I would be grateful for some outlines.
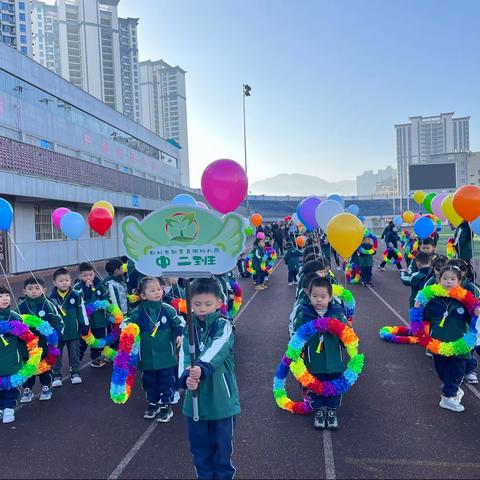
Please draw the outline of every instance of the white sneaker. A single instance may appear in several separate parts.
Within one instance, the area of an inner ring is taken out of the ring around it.
[[[455,400],[459,403],[461,403],[461,401],[464,396],[464,392],[459,386]]]
[[[51,388],[47,386],[43,386],[42,389],[39,400],[42,401],[47,401],[51,399],[52,397],[52,390]]]
[[[174,397],[172,403],[173,404],[178,404],[178,403],[180,400],[180,392],[176,391],[174,395]]]
[[[53,381],[52,383],[52,387],[55,388],[57,388],[63,386],[62,379],[60,377],[56,377]]]
[[[476,372],[472,372],[468,374],[465,376],[467,383],[472,384],[477,384],[479,383],[478,376]]]
[[[288,284],[289,287],[293,286],[293,284],[294,283],[290,282]]]
[[[34,397],[34,395],[30,388],[25,388],[23,391],[22,398],[21,396],[20,403],[28,403],[32,401]]]
[[[15,421],[15,414],[14,409],[6,408],[3,412],[3,423],[11,423]]]
[[[425,355],[431,358],[433,358],[433,354],[430,352],[429,351],[425,351]]]
[[[460,401],[457,401],[457,397],[446,397],[442,395],[439,404],[440,407],[446,409],[456,412],[463,412],[466,408],[458,402]]]
[[[79,374],[72,374],[71,379],[71,383],[74,384],[80,384],[82,383],[82,379]]]

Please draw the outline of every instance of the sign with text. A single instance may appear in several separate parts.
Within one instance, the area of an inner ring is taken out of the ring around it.
[[[150,276],[159,276],[185,273],[192,274],[220,274],[228,272],[235,267],[237,257],[243,250],[246,238],[244,232],[243,218],[233,212],[222,217],[212,211],[190,206],[175,205],[161,209],[151,213],[141,221],[134,217],[127,217],[121,222],[122,239],[127,255],[135,264],[135,268],[140,272]]]

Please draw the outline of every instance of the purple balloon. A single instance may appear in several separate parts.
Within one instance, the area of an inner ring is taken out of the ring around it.
[[[60,230],[60,223],[61,219],[65,214],[70,213],[69,209],[65,207],[61,207],[54,210],[51,217],[52,223],[55,227],[56,229]]]
[[[438,217],[441,221],[445,221],[446,219],[441,208],[443,200],[447,197],[448,193],[438,193],[434,198],[431,203],[431,208],[434,215]]]
[[[321,202],[320,198],[314,197],[308,197],[301,202],[297,210],[297,214],[302,222],[308,230],[312,230],[319,227],[316,218],[316,209]]]
[[[196,202],[197,206],[197,207],[207,210],[209,209],[207,205],[203,202],[202,201],[198,201]]]

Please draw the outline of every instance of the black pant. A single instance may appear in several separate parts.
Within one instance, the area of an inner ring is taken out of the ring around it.
[[[142,385],[146,395],[148,403],[155,404],[159,403],[167,405],[172,403],[175,392],[176,376],[175,372],[176,368],[174,367],[170,367],[164,369],[143,371],[142,376]]]
[[[0,390],[0,410],[11,409],[15,408],[20,392],[18,388],[13,388],[6,390]]]
[[[106,337],[106,328],[104,327],[102,328],[91,328],[91,333],[98,339]],[[88,348],[88,346],[82,338],[81,338],[79,352],[80,350],[80,360],[82,360],[86,351]],[[90,356],[92,360],[98,359],[101,355],[102,349],[91,348]]]
[[[465,372],[467,360],[462,358],[454,357],[447,357],[439,355],[434,355],[434,363],[435,369],[443,385],[442,388],[442,394],[446,397],[455,397],[462,382]]]
[[[398,257],[394,251],[390,249],[389,248],[387,255],[387,257],[389,260],[393,258],[394,259],[396,263],[394,264],[396,265],[398,270],[399,270],[402,268],[400,263],[397,262]],[[380,267],[384,268],[386,264],[386,262],[385,260],[381,262]]]
[[[188,432],[190,447],[198,479],[232,479],[236,471],[232,463],[233,439],[233,434],[235,426],[235,417],[229,417],[224,419],[208,421],[201,420],[196,422],[191,418],[187,418]]]
[[[263,271],[259,268],[255,275],[255,281],[256,285],[263,285],[265,277],[265,272]]]
[[[360,267],[361,273],[361,277],[363,282],[367,284],[370,284],[372,279],[372,267],[370,266],[366,266],[364,267]]]
[[[30,388],[30,389],[34,386],[36,382],[36,378],[38,377],[42,386],[50,386],[52,382],[53,375],[51,370],[38,375],[35,375],[26,380],[23,385],[24,388]]]
[[[296,282],[297,280],[298,270],[288,270],[288,281],[289,283]]]

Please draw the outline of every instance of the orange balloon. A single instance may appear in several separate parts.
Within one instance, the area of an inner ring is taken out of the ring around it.
[[[457,190],[453,195],[452,204],[455,211],[464,219],[470,222],[480,216],[480,188],[473,185],[464,185]]]
[[[305,244],[305,240],[303,236],[300,236],[296,238],[296,245],[301,248],[303,248]]]
[[[263,218],[261,214],[255,213],[250,218],[251,223],[254,227],[258,227],[262,224]]]

